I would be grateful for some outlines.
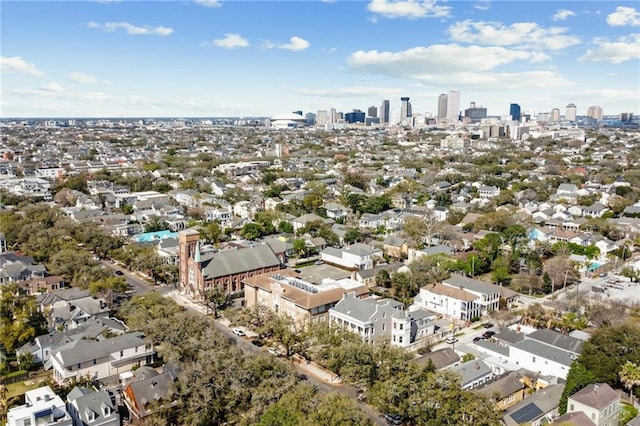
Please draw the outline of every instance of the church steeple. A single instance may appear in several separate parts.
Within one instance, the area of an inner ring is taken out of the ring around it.
[[[195,247],[194,261],[198,263],[200,263],[202,262],[200,249],[200,243],[201,242],[197,241]]]

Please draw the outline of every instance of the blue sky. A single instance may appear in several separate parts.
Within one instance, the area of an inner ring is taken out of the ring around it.
[[[482,1],[443,2],[402,0],[336,1],[104,1],[1,1],[1,78],[0,117],[141,117],[164,116],[198,117],[268,115],[299,110],[314,112],[333,107],[345,112],[380,105],[383,99],[390,99],[392,108],[399,109],[401,96],[410,96],[414,113],[436,112],[438,95],[455,89],[461,92],[461,110],[472,102],[487,107],[490,115],[508,114],[509,103],[518,102],[524,111],[543,112],[575,103],[581,116],[592,104],[602,106],[605,114],[640,113],[640,9],[638,2]]]

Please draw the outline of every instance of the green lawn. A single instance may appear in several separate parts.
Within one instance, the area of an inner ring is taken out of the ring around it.
[[[51,372],[45,371],[35,376],[31,379],[25,381],[7,385],[7,399],[24,394],[26,391],[30,390],[35,389],[42,386],[51,377]]]

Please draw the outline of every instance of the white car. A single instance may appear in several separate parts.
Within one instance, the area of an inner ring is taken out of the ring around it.
[[[246,333],[242,330],[238,328],[236,328],[232,330],[234,334],[240,337],[245,337],[246,335]]]
[[[455,337],[450,337],[452,336],[448,337],[447,336],[446,343],[451,344],[455,343],[459,340]]]

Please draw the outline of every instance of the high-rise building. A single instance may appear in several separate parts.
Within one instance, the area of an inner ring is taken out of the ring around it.
[[[447,112],[448,98],[447,94],[444,94],[444,93],[439,95],[438,99],[437,118],[440,119],[445,119],[447,116]]]
[[[348,123],[359,123],[357,122],[364,123],[365,121],[365,113],[357,109],[355,109],[351,112],[345,114],[345,121]]]
[[[329,121],[329,116],[327,112],[327,110],[318,110],[316,116],[316,124],[322,126],[326,125]]]
[[[627,123],[629,123],[633,121],[633,113],[628,112],[626,113],[621,113],[619,114],[619,118],[620,122]]]
[[[310,112],[309,111],[306,115],[306,124],[310,126],[315,124],[316,122],[316,116],[314,113]]]
[[[451,122],[459,122],[460,106],[460,91],[450,91],[447,98],[447,119]]]
[[[405,122],[405,121],[412,116],[411,104],[409,100],[411,98],[407,97],[401,97],[401,115],[400,120],[401,122]]]
[[[592,106],[588,108],[587,113],[587,117],[588,117],[597,121],[602,121],[603,115],[603,109],[599,106]]]
[[[483,107],[476,107],[475,101],[470,103],[470,108],[466,109],[464,117],[465,117],[465,122],[472,123],[479,123],[482,119],[487,118],[487,108]]]
[[[549,121],[552,122],[559,122],[560,120],[560,110],[557,108],[553,108],[550,113]]]
[[[338,118],[337,113],[335,108],[331,108],[329,112],[329,122],[332,123],[332,124],[337,122]]]
[[[575,104],[571,103],[566,106],[565,119],[566,121],[575,122],[576,120],[577,112],[577,108]]]
[[[371,106],[368,108],[367,115],[369,117],[377,117],[377,107],[373,106]]]
[[[520,105],[515,103],[511,103],[510,106],[510,111],[509,113],[514,121],[521,121],[521,109]]]
[[[380,108],[380,115],[381,123],[383,124],[387,124],[389,123],[390,113],[390,101],[388,100],[383,100],[382,104]]]

